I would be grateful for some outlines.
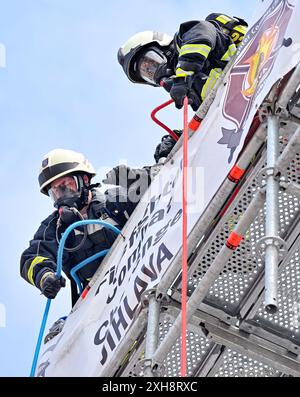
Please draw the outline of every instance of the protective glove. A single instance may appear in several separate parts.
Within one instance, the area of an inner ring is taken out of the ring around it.
[[[199,108],[202,102],[202,101],[199,95],[197,95],[194,89],[190,89],[189,94],[188,92],[189,103],[193,110],[194,111],[196,112]]]
[[[63,206],[59,208],[59,213],[61,224],[66,227],[80,220],[81,220],[80,215],[80,214],[76,208],[71,208],[67,206]]]
[[[118,186],[127,187],[128,185],[128,179],[130,168],[125,165],[120,165],[115,167],[106,174],[106,179],[102,179],[104,184],[109,184]]]
[[[61,288],[66,286],[66,279],[62,276],[58,279],[54,272],[48,272],[43,275],[43,276],[40,282],[40,288],[42,292],[43,295],[50,299],[54,299]]]
[[[171,97],[174,101],[177,109],[181,109],[183,107],[184,97],[188,95],[189,91],[189,85],[187,79],[184,77],[177,77],[179,78],[175,78],[172,86],[170,92]]]
[[[183,106],[183,102],[186,95],[188,98],[188,102],[191,106],[194,111],[197,111],[200,106],[202,101],[201,102],[200,96],[196,94],[195,90],[191,88],[191,76],[188,76],[188,78],[189,79],[180,77],[181,78],[176,78],[173,80],[173,84],[170,91],[170,94],[175,103],[176,108],[181,109]]]
[[[161,81],[161,85],[169,94],[171,90],[174,82],[174,79],[171,77],[167,78],[163,78]]]
[[[171,135],[164,135],[162,139],[160,144],[158,145],[157,146],[154,155],[154,157],[157,164],[161,158],[166,158],[175,146],[176,142]],[[174,133],[179,137],[181,136],[182,132],[183,131],[178,130],[174,130]]]
[[[115,167],[107,173],[106,177],[103,181],[104,184],[109,184],[123,187],[127,189],[135,182],[140,180],[147,179],[148,181],[149,173],[146,166],[142,169],[135,169],[128,167],[125,165],[120,165]]]

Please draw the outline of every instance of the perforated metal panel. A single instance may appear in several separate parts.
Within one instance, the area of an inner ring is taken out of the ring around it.
[[[226,349],[222,357],[222,362],[218,370],[214,375],[214,377],[278,377],[282,374],[274,369],[266,365],[261,362],[254,360],[245,355],[239,353],[230,349]]]
[[[257,255],[256,248],[256,242],[264,236],[264,220],[263,211],[261,211],[255,222],[251,227],[245,237],[244,241],[234,253],[224,268],[220,276],[210,290],[205,302],[213,304],[228,312],[234,312],[240,303],[242,297],[252,284],[262,269],[262,259]],[[255,188],[251,185],[242,199],[233,212],[229,222],[225,224],[218,236],[212,243],[210,247],[204,255],[201,262],[190,280],[190,286],[195,288],[225,243],[230,233],[242,214],[244,213],[255,193]]]
[[[262,257],[258,254],[256,246],[258,241],[265,236],[265,208],[263,208],[249,228],[242,243],[232,256],[210,290],[205,302],[212,307],[217,308],[233,316],[238,316],[240,310],[243,305],[243,300],[261,277],[264,265]],[[258,327],[268,333],[267,340],[272,340],[272,334],[283,338],[287,337],[296,344],[300,344],[300,254],[298,249],[293,257],[282,268],[279,280],[279,294],[278,298],[279,312],[275,315],[266,312],[262,304],[255,315],[245,321],[257,325],[253,329],[253,334]],[[200,257],[201,261],[189,279],[189,293],[192,293],[213,261],[220,251],[234,227],[248,207],[259,188],[259,179],[257,175],[262,166],[257,166],[257,170],[252,179],[248,180],[241,195],[236,199],[236,204],[210,244]],[[245,354],[241,354],[227,347],[213,366],[209,376],[222,377],[276,377],[285,375],[261,361],[257,361]],[[187,355],[188,359],[188,377],[196,373],[216,344],[195,332],[188,331]],[[281,190],[279,197],[280,221],[280,233],[284,237],[300,210],[299,198]],[[163,376],[176,377],[180,375],[180,339],[177,338],[163,363]],[[287,180],[300,184],[300,154],[297,154],[285,173]],[[143,376],[138,363],[144,359],[144,344],[142,344],[134,359],[129,365],[125,376]],[[161,315],[160,324],[160,344],[173,324],[173,318],[165,313]],[[282,143],[282,151],[287,141],[285,139]]]
[[[284,267],[280,275],[279,282],[278,301],[279,311],[275,314],[271,314],[265,311],[263,305],[259,309],[253,320],[260,326],[271,331],[276,332],[277,335],[282,334],[291,339],[291,340],[300,344],[300,252],[298,249],[297,251],[291,260]]]
[[[250,225],[243,242],[233,254],[207,295],[205,309],[211,318],[218,317],[223,321],[227,314],[235,318],[232,323],[237,336],[240,328],[245,332],[253,333],[256,338],[261,338],[263,349],[272,349],[279,358],[284,356],[287,361],[293,351],[290,366],[286,360],[281,367],[275,360],[270,361],[268,354],[264,356],[252,346],[252,353],[248,348],[239,350],[237,339],[230,345],[230,335],[226,344],[227,327],[220,327],[223,333],[221,339],[209,334],[210,339],[203,337],[199,327],[199,333],[189,330],[187,337],[188,377],[195,374],[218,377],[274,377],[285,376],[281,371],[291,374],[300,374],[300,361],[294,353],[298,354],[297,343],[300,347],[300,250],[298,248],[291,258],[283,262],[279,279],[278,313],[274,315],[266,312],[262,303],[257,311],[258,303],[253,310],[252,306],[258,298],[253,292],[259,290],[264,268],[264,258],[257,252],[257,243],[265,234],[265,206],[258,214],[254,222]],[[260,187],[261,178],[257,175],[265,165],[263,157],[257,164],[251,176],[246,181],[229,213],[226,213],[207,243],[197,253],[199,261],[189,279],[189,295],[193,292],[222,248],[232,230],[246,210]],[[294,220],[299,216],[300,210],[299,198],[281,190],[278,197],[280,214],[280,234],[284,239],[290,231]],[[180,339],[176,339],[163,364],[163,376],[176,377],[180,375]],[[300,154],[298,153],[283,174],[287,180],[300,184]],[[144,342],[125,372],[125,376],[143,376],[138,363],[144,359]],[[160,323],[160,343],[162,343],[175,319],[168,313],[161,314]],[[288,138],[281,138],[281,152],[288,142]],[[180,283],[173,296],[174,300],[179,299]],[[258,353],[262,361],[253,359]],[[257,325],[246,329],[244,325]],[[243,354],[237,352],[244,350],[248,352]],[[196,321],[191,329],[198,326]],[[225,345],[215,344],[212,340]],[[274,368],[267,364],[274,363]],[[288,350],[291,344],[293,350]],[[251,293],[255,298],[250,299]],[[238,351],[229,348],[237,348]]]
[[[188,356],[187,363],[188,376],[192,375],[194,371],[210,349],[212,348],[214,344],[203,337],[193,332],[188,331],[187,340],[187,352]],[[180,356],[181,348],[180,339],[173,343],[175,344],[163,363],[163,377],[175,377],[180,376],[181,361]],[[144,375],[143,371],[140,370],[138,363],[144,359],[145,342],[138,353],[136,358],[130,366],[130,370],[127,371],[129,377],[140,377]],[[173,323],[172,317],[162,314],[159,326],[159,343],[161,343]]]
[[[300,153],[297,153],[295,157],[291,162],[290,166],[288,167],[286,172],[283,173],[292,181],[296,183],[300,183]]]
[[[201,361],[209,350],[213,345],[213,344],[201,336],[190,331],[188,331],[187,336],[187,373],[190,377]],[[173,377],[180,376],[181,360],[181,341],[179,338],[174,344],[170,352],[166,358],[163,364],[164,368],[165,376]],[[161,341],[173,323],[165,321],[161,326]]]
[[[263,270],[263,260],[257,251],[257,243],[261,238],[265,236],[265,208],[259,212],[255,221],[250,227],[242,243],[236,251],[235,251],[217,280],[210,290],[205,302],[219,308],[233,316],[237,315],[242,300],[251,288]],[[218,254],[226,241],[230,233],[248,207],[260,185],[258,176],[256,176],[247,182],[247,187],[232,211],[228,221],[222,226],[217,236],[214,238],[209,247],[203,254],[200,262],[189,281],[189,292],[190,294],[199,283],[206,271]],[[295,217],[299,212],[299,199],[285,192],[281,191],[279,195],[280,223],[280,233],[284,236]],[[298,153],[285,174],[289,180],[300,183],[300,156]],[[287,143],[287,139],[281,139],[281,153]],[[258,167],[256,175],[260,171]]]

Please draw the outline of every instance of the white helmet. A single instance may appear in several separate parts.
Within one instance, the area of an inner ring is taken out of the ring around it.
[[[40,170],[38,180],[39,180],[40,190],[43,194],[48,195],[48,189],[50,184],[55,180],[63,176],[74,173],[81,172],[88,175],[90,178],[94,177],[96,173],[93,167],[83,154],[71,150],[59,149],[54,149],[44,156]]]
[[[136,34],[129,39],[118,51],[118,60],[124,71],[129,80],[135,83],[156,85],[142,78],[138,70],[138,64],[139,58],[144,51],[152,49],[157,52],[159,52],[159,55],[165,56],[168,49],[173,40],[173,38],[167,34],[153,31],[145,31]]]

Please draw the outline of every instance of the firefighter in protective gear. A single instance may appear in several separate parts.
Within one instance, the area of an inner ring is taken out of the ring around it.
[[[127,185],[123,182],[115,181],[116,187],[108,189],[103,194],[99,189],[99,184],[92,185],[91,180],[96,174],[94,168],[82,154],[70,150],[56,149],[46,155],[43,160],[39,175],[40,192],[52,198],[55,210],[47,219],[43,221],[27,249],[23,252],[20,262],[21,276],[27,281],[38,288],[46,297],[51,299],[55,298],[60,289],[65,286],[66,282],[64,276],[57,280],[56,271],[57,252],[60,239],[62,234],[70,224],[83,219],[92,219],[103,220],[118,228],[122,229],[138,202],[138,197],[135,201],[130,199],[130,189],[135,179],[139,178],[144,180],[141,195],[146,190],[150,181],[147,169],[142,176],[130,169],[133,180]],[[113,231],[98,225],[90,225],[86,227],[75,229],[67,239],[63,257],[63,271],[71,281],[72,295],[72,301],[73,305],[78,298],[76,285],[70,275],[71,269],[87,258],[103,250],[110,249],[117,236]],[[101,258],[80,269],[77,274],[84,288],[98,268],[103,258]],[[126,173],[126,179],[130,173]]]
[[[173,38],[163,33],[147,31],[139,33],[130,38],[118,51],[118,60],[129,80],[135,83],[157,86],[163,85],[174,100],[177,108],[182,108],[184,98],[187,94],[192,108],[196,111],[216,82],[229,60],[233,57],[245,34],[248,25],[243,19],[235,17],[232,18],[224,14],[215,13],[209,15],[205,21],[191,21],[183,23]]]

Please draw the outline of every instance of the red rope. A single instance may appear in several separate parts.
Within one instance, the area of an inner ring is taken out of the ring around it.
[[[175,141],[178,141],[179,138],[178,137],[171,129],[159,120],[157,119],[156,114],[161,110],[172,104],[174,101],[175,100],[170,100],[157,107],[152,111],[151,116],[152,120],[166,131],[172,136]]]
[[[187,374],[187,285],[188,281],[187,276],[188,273],[187,268],[188,253],[187,240],[187,202],[188,180],[188,99],[189,98],[185,97],[184,102],[184,120],[183,143],[183,194],[182,198],[183,204],[183,219],[182,242],[182,311],[182,327],[181,350],[181,376],[186,378]]]

